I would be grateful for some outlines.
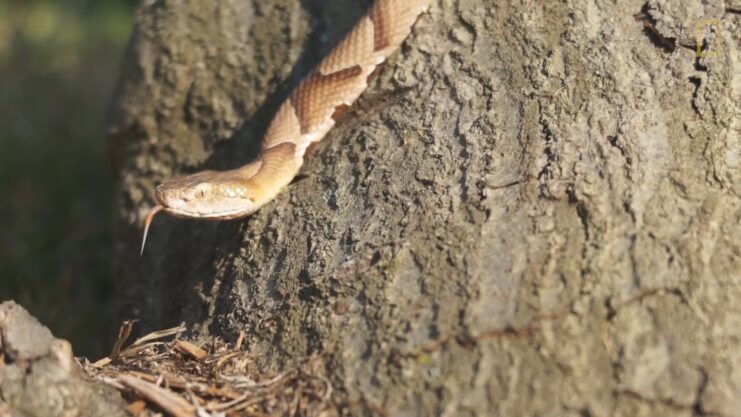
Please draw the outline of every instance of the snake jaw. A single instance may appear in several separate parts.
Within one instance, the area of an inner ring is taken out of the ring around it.
[[[155,215],[159,212],[165,209],[166,207],[162,205],[156,205],[149,211],[146,217],[145,222],[143,236],[140,253],[140,256],[142,256],[144,250],[149,228]]]

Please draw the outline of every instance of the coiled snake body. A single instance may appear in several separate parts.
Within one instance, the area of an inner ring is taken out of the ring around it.
[[[205,171],[167,181],[157,186],[155,194],[159,204],[152,208],[146,218],[142,246],[143,251],[148,229],[155,214],[161,211],[178,217],[219,220],[233,219],[250,215],[269,202],[294,178],[302,164],[305,152],[310,144],[320,141],[335,124],[336,115],[351,105],[366,88],[368,78],[400,45],[409,33],[418,16],[428,8],[430,0],[376,0],[368,12],[349,33],[298,86],[287,100],[281,105],[266,131],[259,156],[252,162],[242,167],[227,171]]]

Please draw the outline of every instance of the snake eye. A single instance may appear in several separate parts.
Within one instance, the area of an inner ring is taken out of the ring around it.
[[[205,197],[205,192],[202,186],[197,186],[194,191],[193,196],[196,199],[200,199]]]

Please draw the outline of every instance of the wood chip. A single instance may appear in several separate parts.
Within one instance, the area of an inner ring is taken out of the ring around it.
[[[186,330],[184,324],[179,326],[159,331],[153,332],[134,341],[131,346],[138,346],[150,341],[159,339],[171,336],[176,335]]]
[[[146,402],[142,400],[138,400],[131,403],[126,407],[125,408],[126,411],[134,416],[138,416],[146,407]]]
[[[164,411],[169,414],[176,417],[193,417],[196,410],[194,406],[180,396],[168,390],[130,375],[120,375],[118,378],[119,382],[126,387],[135,391],[149,401],[155,404]]]
[[[245,335],[244,331],[240,331],[238,338],[235,344],[234,350],[237,351],[241,351],[243,342],[245,337]]]
[[[93,363],[92,366],[100,368],[101,367],[103,367],[111,363],[112,362],[110,358],[108,357],[104,357]]]
[[[189,342],[182,340],[176,340],[174,346],[174,348],[178,351],[195,359],[199,361],[203,359],[208,355],[206,351],[195,345]]]
[[[132,332],[135,321],[129,320],[125,320],[122,324],[119,329],[118,336],[111,353],[108,357],[113,361],[118,357],[122,347],[125,342],[131,334]]]

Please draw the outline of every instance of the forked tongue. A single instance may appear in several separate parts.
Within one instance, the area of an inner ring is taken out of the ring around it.
[[[146,217],[143,236],[140,253],[142,257],[147,237],[149,228],[154,217],[157,213],[166,208],[162,205],[155,205],[149,212]]]

